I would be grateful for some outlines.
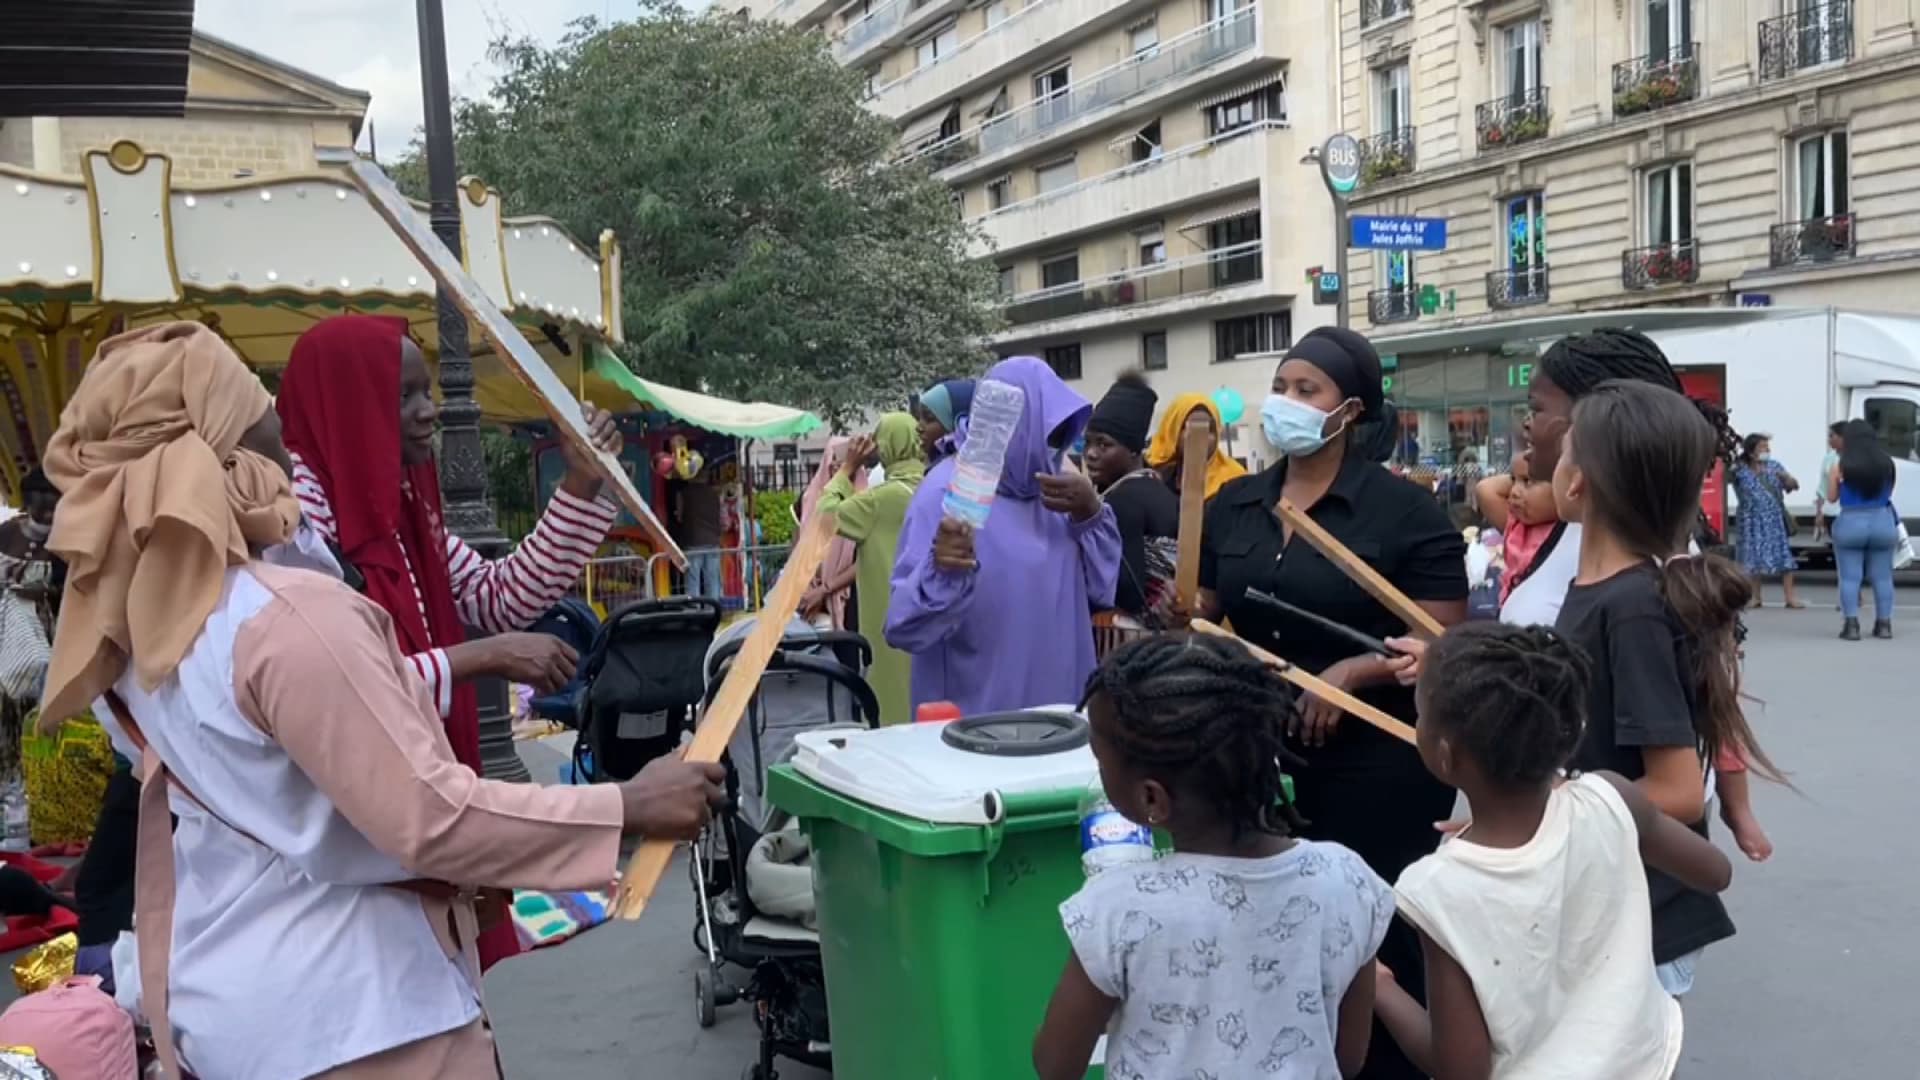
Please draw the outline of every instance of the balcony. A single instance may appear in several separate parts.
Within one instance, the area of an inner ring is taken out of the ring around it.
[[[832,45],[835,59],[844,65],[852,66],[885,44],[933,22],[953,10],[955,5],[947,0],[888,0],[884,4],[871,10],[867,15],[845,27]]]
[[[1770,237],[1770,267],[1777,268],[1816,265],[1853,259],[1856,253],[1856,214],[1845,213],[1773,226]]]
[[[1412,0],[1361,0],[1360,9],[1360,20],[1362,27],[1369,27],[1395,19],[1410,13],[1412,9]]]
[[[994,251],[1010,252],[1107,226],[1117,220],[1128,219],[1257,185],[1269,159],[1267,132],[1283,128],[1278,122],[1269,122],[1173,150],[1147,161],[1134,163],[989,212],[975,219]]]
[[[1370,291],[1367,295],[1369,321],[1375,325],[1385,325],[1416,320],[1420,315],[1418,291],[1410,287]]]
[[[1255,241],[1208,252],[1194,257],[1026,293],[1010,298],[1004,312],[1010,324],[1023,325],[1207,294],[1217,290],[1262,280],[1263,243]]]
[[[1487,300],[1489,307],[1499,310],[1518,308],[1547,303],[1549,298],[1549,266],[1541,265],[1536,267],[1519,266],[1490,273],[1486,276]]]
[[[1669,285],[1695,283],[1699,278],[1698,241],[1691,239],[1622,251],[1622,283],[1624,288],[1631,291],[1647,290]]]
[[[1668,53],[1639,58],[1614,65],[1612,75],[1614,114],[1618,118],[1654,111],[1695,99],[1698,89],[1698,45],[1689,44],[1674,49]]]
[[[1093,74],[1058,94],[1031,102],[941,142],[907,155],[907,159],[931,158],[939,161],[937,168],[945,168],[991,154],[1062,128],[1075,120],[1212,65],[1225,57],[1250,49],[1255,41],[1255,7],[1250,6],[1161,44],[1158,49],[1133,57]]]
[[[1004,73],[1032,62],[1034,52],[1063,47],[1074,35],[1138,5],[1141,0],[1036,0],[957,44],[954,50],[877,88],[869,106],[875,111],[896,120],[911,116],[945,100],[963,96],[994,73]],[[945,5],[946,0],[931,0],[923,10]],[[910,19],[920,22],[917,11]]]
[[[1551,115],[1548,109],[1548,92],[1546,87],[1537,87],[1522,93],[1481,104],[1476,107],[1476,129],[1478,149],[1482,152],[1504,149],[1544,138],[1548,133]]]
[[[1416,167],[1415,148],[1415,128],[1404,128],[1359,140],[1362,185],[1369,185],[1411,174]]]
[[[1764,82],[1788,77],[1810,69],[1850,60],[1854,54],[1854,26],[1851,0],[1834,1],[1762,21],[1759,25],[1759,79]]]

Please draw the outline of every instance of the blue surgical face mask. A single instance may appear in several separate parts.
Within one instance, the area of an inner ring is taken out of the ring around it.
[[[1285,395],[1271,394],[1263,402],[1261,413],[1264,434],[1270,445],[1287,456],[1308,456],[1320,450],[1338,431],[1330,434],[1325,433],[1325,425],[1331,414]]]

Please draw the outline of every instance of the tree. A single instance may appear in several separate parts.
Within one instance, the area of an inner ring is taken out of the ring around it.
[[[551,214],[583,241],[611,226],[623,247],[624,360],[646,377],[727,396],[803,405],[844,424],[872,407],[896,407],[936,378],[978,370],[989,358],[980,342],[999,325],[992,272],[967,251],[975,235],[957,214],[949,191],[919,164],[894,162],[894,128],[865,108],[863,78],[832,61],[822,36],[783,25],[717,16],[694,16],[670,4],[648,7],[639,21],[606,26],[584,19],[554,48],[525,39],[497,41],[492,54],[503,69],[488,97],[456,104],[458,166],[502,190],[509,212]],[[425,172],[411,160],[394,169],[418,191]]]

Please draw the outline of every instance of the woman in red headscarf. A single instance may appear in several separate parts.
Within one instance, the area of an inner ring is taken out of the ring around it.
[[[596,551],[618,514],[617,506],[600,498],[600,481],[591,464],[569,448],[567,473],[535,530],[510,556],[490,563],[444,529],[433,447],[437,415],[428,365],[402,319],[346,314],[318,322],[296,341],[275,402],[294,467],[293,487],[308,524],[334,547],[351,581],[390,615],[400,645],[431,692],[459,762],[480,771],[477,702],[468,678],[493,675],[551,690],[571,678],[578,660],[569,647],[548,635],[519,633],[560,599]],[[483,967],[518,951],[512,924],[501,923],[479,939]],[[598,445],[617,455],[622,442],[610,414],[588,407],[588,420]],[[468,642],[464,627],[470,625],[495,635]]]

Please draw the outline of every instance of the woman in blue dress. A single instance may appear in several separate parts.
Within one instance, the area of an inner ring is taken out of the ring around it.
[[[1756,582],[1754,607],[1761,607],[1761,583],[1776,576],[1781,580],[1786,608],[1799,609],[1805,606],[1796,597],[1794,573],[1798,567],[1790,547],[1785,495],[1798,489],[1798,482],[1777,462],[1770,458],[1770,436],[1758,433],[1746,436],[1731,473],[1740,507],[1736,545],[1737,559]]]

